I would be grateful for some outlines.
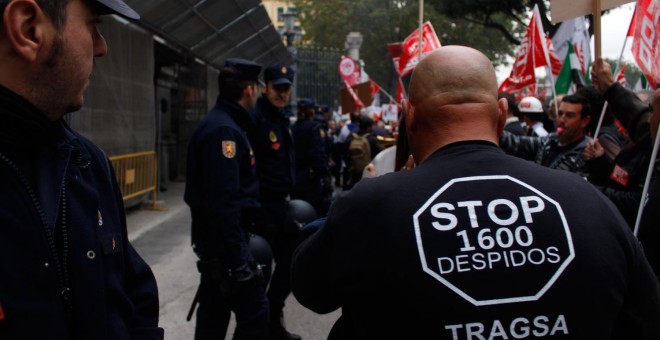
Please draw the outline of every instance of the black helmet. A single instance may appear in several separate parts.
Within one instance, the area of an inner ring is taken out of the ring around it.
[[[268,242],[262,237],[254,234],[250,234],[249,245],[250,251],[254,259],[261,268],[264,276],[265,281],[263,282],[268,283],[272,269],[272,265],[273,257],[272,250]]]
[[[305,224],[317,219],[317,215],[316,211],[313,206],[309,203],[303,200],[297,199],[289,200],[287,215],[285,223],[287,230],[295,230],[297,233]]]

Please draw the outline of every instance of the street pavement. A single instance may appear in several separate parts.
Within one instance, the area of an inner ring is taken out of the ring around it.
[[[194,338],[195,315],[189,323],[185,321],[199,282],[199,274],[196,268],[196,258],[190,246],[190,211],[183,201],[184,182],[169,182],[167,191],[158,193],[157,206],[163,210],[148,210],[149,205],[128,209],[127,216],[129,239],[135,248],[151,267],[158,282],[160,305],[160,325],[165,331],[165,340],[188,340]],[[322,315],[317,314],[300,305],[291,294],[284,310],[287,327],[291,332],[301,335],[304,340],[324,340],[339,315],[340,311]],[[235,325],[232,313],[232,319],[225,339],[231,339]]]

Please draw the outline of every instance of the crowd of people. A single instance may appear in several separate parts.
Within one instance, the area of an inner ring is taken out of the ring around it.
[[[190,206],[192,244],[201,281],[188,316],[196,315],[195,339],[225,338],[232,311],[236,320],[235,339],[302,339],[286,329],[284,303],[291,292],[308,309],[322,314],[342,308],[342,314],[329,334],[329,339],[471,339],[549,337],[580,339],[657,339],[660,335],[660,179],[660,168],[651,154],[660,122],[660,89],[643,97],[614,82],[609,64],[597,58],[591,71],[592,85],[544,103],[539,98],[525,97],[518,103],[512,94],[498,92],[492,63],[479,51],[464,46],[445,46],[426,56],[415,68],[399,122],[387,125],[366,111],[355,110],[346,122],[334,120],[329,108],[310,99],[298,99],[295,120],[290,106],[295,70],[287,65],[261,65],[249,60],[228,58],[218,77],[219,94],[215,105],[201,121],[189,143],[184,201]],[[106,55],[108,48],[96,25],[102,15],[115,14],[131,20],[140,16],[121,0],[73,0],[66,2],[0,1],[3,12],[0,36],[0,174],[0,252],[0,339],[162,339],[165,333],[158,326],[158,292],[154,274],[129,243],[123,203],[112,166],[99,148],[69,127],[61,117],[81,108],[95,58]],[[653,164],[652,178],[646,178],[648,164]],[[649,179],[648,196],[641,197]]]

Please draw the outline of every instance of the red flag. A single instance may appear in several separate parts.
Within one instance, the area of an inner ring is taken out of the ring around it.
[[[528,26],[525,36],[517,53],[510,76],[500,85],[499,92],[511,92],[536,83],[535,75],[534,71],[536,67],[546,66],[550,64],[549,57],[540,20],[540,14],[537,6],[535,5],[532,17]]]
[[[636,27],[636,21],[637,23],[636,16],[637,12],[636,7],[635,9],[632,16],[628,32],[627,33],[626,37],[632,37],[634,34]]]
[[[584,76],[586,75],[584,55],[584,45],[582,45],[578,46],[577,44],[573,44],[574,52],[579,61],[580,69],[582,73],[583,77]]]
[[[660,17],[660,0],[638,0],[636,10],[635,8],[636,21],[633,46],[632,47],[632,52],[636,62],[654,89],[660,82],[660,45],[659,40],[660,24],[660,20],[656,20]]]
[[[400,75],[403,76],[411,72],[420,60],[419,55],[420,55],[419,40],[419,29],[417,29],[404,40],[402,44],[402,53],[400,57],[398,70]],[[430,22],[427,22],[422,25],[422,45],[421,50],[423,55],[433,51],[441,47],[440,42]]]
[[[358,67],[355,61],[351,58],[346,56],[342,56],[339,63],[339,72],[343,79],[347,83],[347,87],[354,86],[360,82],[360,72]]]
[[[365,107],[364,105],[355,92],[352,88],[352,86],[358,84],[360,81],[360,72],[358,66],[352,58],[346,56],[342,56],[340,60],[338,68],[344,82],[349,93],[353,99],[356,107]]]
[[[373,97],[380,91],[380,87],[375,81],[371,80],[370,79],[371,91],[371,96]]]
[[[621,68],[615,78],[615,81],[620,83],[623,87],[624,86],[626,85],[626,81],[625,74],[626,64],[623,64]]]
[[[552,74],[556,76],[560,73],[563,63],[561,59],[557,56],[555,52],[552,44],[552,40],[547,36],[546,37],[546,45],[548,52],[548,54],[550,59],[551,69]]]

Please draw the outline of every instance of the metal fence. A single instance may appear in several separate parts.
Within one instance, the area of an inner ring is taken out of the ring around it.
[[[317,103],[335,107],[339,106],[339,91],[341,87],[340,79],[338,71],[338,65],[341,54],[340,50],[327,48],[315,47],[302,47],[297,49],[296,53],[297,71],[298,69],[296,95],[301,98],[311,98]]]
[[[157,182],[157,157],[155,151],[147,151],[138,153],[109,157],[116,173],[118,183],[120,187],[124,201],[149,192],[152,192],[152,208],[156,210]]]

